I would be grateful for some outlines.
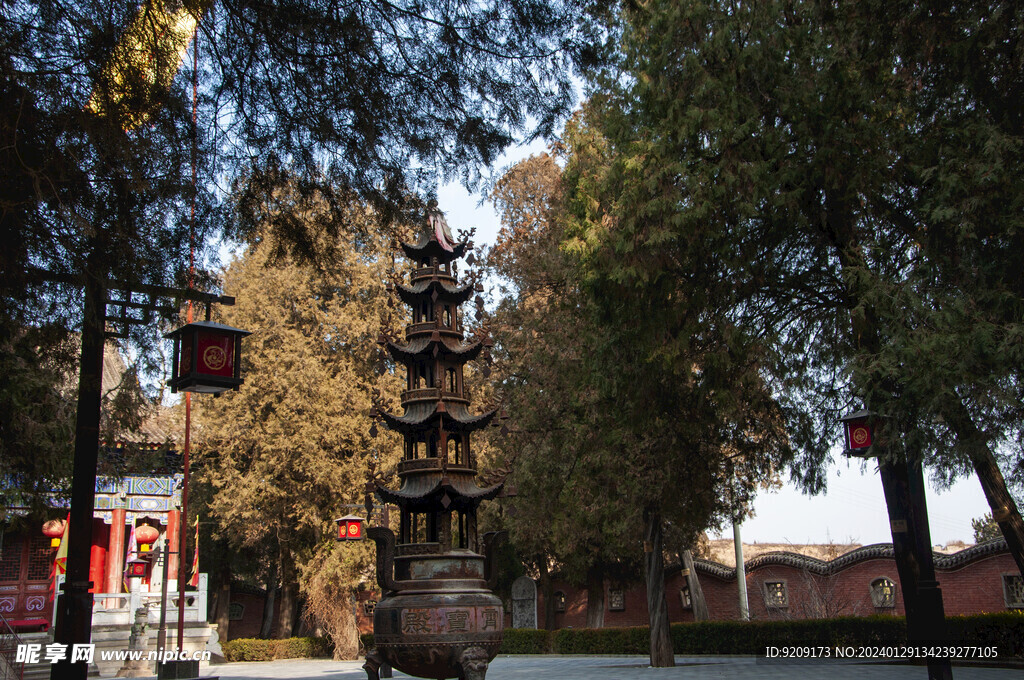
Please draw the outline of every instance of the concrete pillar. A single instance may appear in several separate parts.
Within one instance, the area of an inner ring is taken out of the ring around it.
[[[749,609],[747,593],[745,567],[740,526],[740,522],[734,520],[733,524],[734,538],[734,544],[740,616],[740,620],[749,621]]]

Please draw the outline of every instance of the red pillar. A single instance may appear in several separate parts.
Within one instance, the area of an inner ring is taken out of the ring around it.
[[[110,528],[103,593],[120,593],[123,589],[124,555],[126,537],[125,536],[125,528],[126,510],[122,508],[112,509],[112,521]]]
[[[180,521],[180,511],[176,509],[172,509],[168,511],[166,526],[166,534],[168,549],[174,553],[170,555],[168,565],[168,578],[176,578],[178,573],[178,568],[179,558],[177,554],[179,543]]]
[[[105,585],[104,578],[107,553],[107,545],[109,538],[109,528],[101,519],[93,518],[92,542],[90,556],[89,579],[94,585],[89,592],[94,593],[102,592]]]

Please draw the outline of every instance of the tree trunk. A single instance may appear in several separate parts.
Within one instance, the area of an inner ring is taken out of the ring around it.
[[[221,643],[228,641],[230,622],[229,611],[230,613],[231,590],[232,572],[230,566],[222,566],[219,572],[219,585],[217,593],[217,599],[215,611],[215,621],[218,631],[218,638]]]
[[[354,660],[358,658],[360,641],[356,618],[356,608],[357,604],[355,594],[350,594],[347,599],[346,605],[340,609],[338,630],[334,637],[335,643],[334,660]]]
[[[992,511],[993,519],[997,522],[1020,573],[1024,576],[1024,522],[1015,501],[1008,491],[1004,478],[982,432],[978,429],[965,408],[961,406],[955,414],[944,414],[944,418],[954,432],[958,440],[966,449],[987,501]]]
[[[281,599],[279,611],[279,622],[277,637],[281,639],[292,638],[297,612],[298,588],[296,572],[293,555],[287,545],[282,542],[280,550],[281,578]]]
[[[602,628],[604,624],[605,600],[603,569],[597,565],[592,565],[587,571],[587,609],[586,628]]]
[[[915,554],[913,538],[913,523],[907,501],[909,497],[909,484],[906,465],[903,461],[888,461],[879,458],[879,469],[890,522],[895,561],[900,582],[900,590],[904,603],[909,630],[913,630],[918,617],[917,602],[918,581],[920,577],[920,565]]]
[[[277,573],[278,569],[277,561],[272,559],[266,582],[266,594],[263,611],[262,622],[260,632],[260,638],[265,639],[270,638],[274,621],[274,614],[278,583]]]
[[[706,621],[710,620],[709,611],[697,573],[695,569],[691,549],[686,549],[680,552],[681,565],[686,575],[686,580],[689,591],[691,607],[694,618],[694,621]]]
[[[547,559],[545,555],[541,555],[538,559],[539,580],[541,585],[541,592],[543,596],[544,605],[543,620],[543,629],[548,630],[554,630],[555,624],[555,610],[554,591],[547,563]]]
[[[650,661],[652,667],[674,667],[674,660],[665,593],[665,587],[663,553],[663,523],[659,512],[644,510],[644,546],[645,574],[650,634]]]

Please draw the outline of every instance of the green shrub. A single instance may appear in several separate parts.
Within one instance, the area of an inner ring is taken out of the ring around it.
[[[364,634],[360,634],[360,642],[362,646],[363,650],[368,650],[374,648],[374,637],[372,633],[366,633]]]
[[[504,629],[502,644],[499,653],[504,654],[549,654],[551,649],[550,637],[551,633],[547,630],[529,629]]]
[[[226,661],[268,661],[277,659],[300,658],[312,658],[330,656],[334,648],[328,637],[305,637],[276,640],[268,639],[236,639],[221,644]]]
[[[998,647],[999,658],[1009,656],[1024,658],[1024,610],[972,616],[948,616],[947,621],[951,639],[971,645],[994,645]]]
[[[906,619],[892,616],[845,617],[844,618],[779,621],[718,621],[672,624],[671,629],[673,652],[678,655],[731,654],[763,656],[767,646],[819,645],[834,646],[877,646],[907,644]],[[505,629],[500,654],[624,654],[645,655],[649,653],[649,633],[647,627],[593,629],[566,628],[555,631],[528,629]],[[1024,612],[1005,612],[994,614],[948,617],[950,639],[958,643],[983,646],[997,645],[1000,657],[1024,657]],[[368,634],[360,637],[367,650],[373,646],[373,636]]]
[[[555,631],[553,638],[553,652],[561,654],[647,654],[649,650],[649,633],[647,627],[629,627],[625,628],[580,629],[568,628]]]

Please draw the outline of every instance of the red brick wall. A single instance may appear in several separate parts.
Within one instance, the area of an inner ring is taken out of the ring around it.
[[[960,569],[946,572],[939,572],[937,576],[942,594],[946,614],[970,614],[1007,611],[1002,585],[1002,574],[1019,574],[1016,564],[1010,555],[1006,553],[985,558],[972,563]]]
[[[882,614],[904,615],[902,593],[894,561],[890,559],[871,559],[851,565],[831,577],[817,576],[794,566],[772,564],[749,570],[746,575],[750,619],[763,620]],[[956,570],[937,570],[946,613],[950,615],[1005,611],[1002,574],[1017,573],[1015,563],[1008,553],[980,558]],[[711,620],[735,620],[740,617],[736,582],[698,571]],[[604,626],[609,627],[643,626],[648,624],[645,587],[640,583],[624,589],[625,608],[621,611],[610,611],[610,587],[606,584]],[[258,637],[262,616],[264,595],[233,591],[232,601],[245,605],[243,620],[230,622],[229,639]],[[566,599],[566,610],[555,614],[555,628],[584,627],[586,623],[586,590],[576,590],[566,582],[554,581],[552,590],[564,592]],[[693,622],[692,609],[683,608],[679,593],[686,580],[677,569],[666,576],[666,595],[670,622]],[[887,577],[897,585],[895,608],[874,608],[870,596],[870,584],[879,577]],[[789,606],[783,609],[765,607],[764,583],[777,580],[786,581]],[[357,594],[357,622],[361,633],[372,632],[372,614],[366,612],[364,604],[378,599],[376,591],[362,591]],[[538,623],[543,626],[544,594],[538,590]],[[275,606],[275,634],[280,599]],[[510,615],[506,612],[506,626],[510,625]]]
[[[265,595],[248,592],[241,592],[233,590],[231,596],[231,603],[241,603],[244,607],[242,620],[230,620],[228,639],[232,640],[242,638],[258,638],[262,622]],[[271,632],[271,638],[276,637],[278,618],[279,620],[280,596],[275,601],[273,626]]]
[[[771,564],[750,570],[746,574],[748,602],[751,620],[765,620],[838,616],[864,616],[878,614],[904,615],[905,611],[895,561],[883,558],[866,560],[852,565],[832,576],[819,576],[794,566]],[[1006,611],[1001,575],[1016,572],[1016,565],[1008,552],[978,559],[958,569],[937,571],[946,614],[951,615]],[[710,574],[698,572],[711,620],[735,620],[740,617],[736,581],[722,579]],[[605,600],[605,627],[648,625],[645,589],[642,583],[625,589],[625,611],[609,611],[608,585]],[[562,591],[566,598],[566,611],[555,615],[555,628],[584,627],[586,622],[586,591],[573,588],[567,582],[554,581],[554,591]],[[666,595],[670,622],[693,622],[692,610],[683,608],[679,593],[686,580],[677,569],[666,577]],[[897,585],[895,607],[876,608],[871,599],[871,582],[884,576]],[[788,608],[770,608],[765,605],[764,583],[781,580],[787,584]],[[544,596],[538,592],[538,622],[543,624]]]

